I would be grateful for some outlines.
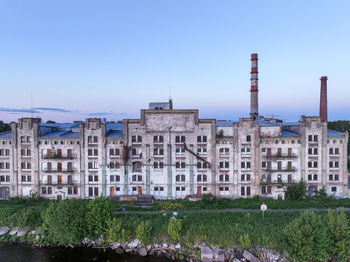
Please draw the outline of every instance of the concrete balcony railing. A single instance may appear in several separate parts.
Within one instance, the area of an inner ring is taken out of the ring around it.
[[[281,159],[296,158],[299,156],[295,154],[267,154],[262,156],[265,158],[270,159]]]
[[[263,168],[263,171],[270,172],[293,172],[297,171],[297,168],[293,167],[289,167],[285,168]]]
[[[53,169],[45,168],[44,167],[43,172],[50,173],[72,173],[78,170],[74,169]]]
[[[60,160],[59,159],[65,160],[64,159],[70,160],[78,158],[77,157],[77,155],[73,154],[75,155],[56,155],[50,154],[52,155],[46,154],[44,156],[43,154],[43,159],[52,159],[52,160],[56,159]]]

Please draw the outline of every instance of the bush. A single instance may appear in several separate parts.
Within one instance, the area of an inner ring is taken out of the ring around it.
[[[315,190],[314,193],[315,194],[314,197],[315,199],[322,200],[327,199],[328,197],[325,187],[323,187],[319,190]]]
[[[24,208],[26,209],[22,209],[20,212],[16,213],[16,221],[14,222],[16,226],[23,227],[27,226],[31,228],[33,228],[41,225],[42,224],[41,213],[40,211],[34,208]]]
[[[161,209],[169,211],[174,210],[183,210],[184,208],[182,204],[178,202],[172,201],[163,201],[165,202],[161,202],[160,205]]]
[[[49,207],[44,211],[42,213],[43,227],[42,225],[43,230],[47,231],[49,240],[54,243],[67,244],[80,244],[82,238],[86,236],[87,232],[86,225],[86,202],[79,200],[71,199],[69,200],[64,200],[57,202],[50,202]]]
[[[285,240],[285,247],[289,253],[291,258],[297,261],[320,261],[328,259],[328,250],[330,241],[328,234],[327,229],[321,217],[313,212],[304,212],[297,218],[286,226],[283,232]]]
[[[113,218],[113,208],[110,199],[109,199],[102,196],[89,201],[88,205],[87,220],[87,225],[89,232],[90,237],[93,237],[102,235],[107,227],[107,221],[108,221]]]
[[[170,219],[168,226],[168,234],[172,237],[174,241],[179,241],[181,236],[180,234],[181,234],[182,225],[181,221],[180,221],[175,218],[174,219]]]
[[[349,222],[343,208],[342,208],[340,212],[333,210],[328,210],[327,224],[331,239],[331,254],[337,256],[339,261],[346,261],[347,258],[350,258],[350,235]]]
[[[305,198],[306,196],[307,190],[307,186],[306,184],[302,179],[299,183],[288,186],[286,191],[285,193],[285,197],[286,199],[297,200],[301,200]]]
[[[142,221],[137,227],[135,233],[136,233],[136,237],[140,240],[142,245],[145,246],[150,243],[151,239],[152,229],[151,223],[148,221],[146,222]]]
[[[240,246],[241,244],[242,248],[247,250],[249,249],[251,244],[249,235],[247,234],[243,234],[245,235],[241,235],[239,238]]]
[[[122,228],[121,233],[121,240],[124,242],[129,242],[132,236],[132,232],[131,231],[124,228]]]
[[[109,242],[116,242],[120,240],[121,240],[122,222],[120,218],[115,218],[114,216],[114,218],[107,220],[107,227],[105,231],[105,239]]]

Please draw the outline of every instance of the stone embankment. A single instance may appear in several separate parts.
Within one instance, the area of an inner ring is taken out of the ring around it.
[[[261,248],[254,250],[254,254],[246,250],[242,251],[238,251],[237,249],[222,249],[210,246],[205,243],[192,245],[186,244],[163,243],[148,245],[145,248],[138,239],[133,239],[127,243],[121,242],[102,244],[104,239],[91,240],[84,238],[82,242],[82,245],[93,248],[110,248],[120,254],[124,253],[133,254],[137,254],[141,256],[159,256],[166,257],[172,260],[177,260],[193,262],[197,261],[212,262],[222,262],[229,261],[238,262],[242,261],[259,262],[286,262],[290,261],[283,256],[272,250]],[[44,237],[40,233],[40,228],[30,231],[28,227],[16,227],[11,229],[6,226],[0,227],[0,237],[7,234],[12,237],[17,237],[20,239],[25,239],[26,234],[30,234],[37,242]],[[38,247],[50,247],[55,245],[49,244],[37,244],[29,243]],[[68,247],[75,247],[71,245]]]

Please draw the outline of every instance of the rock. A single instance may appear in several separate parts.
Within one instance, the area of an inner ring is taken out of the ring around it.
[[[133,239],[132,241],[127,244],[127,247],[132,248],[136,248],[140,243],[141,242],[137,239]]]
[[[152,248],[152,246],[151,245],[147,245],[146,247],[146,251],[149,252]]]
[[[163,243],[162,247],[165,248],[167,248],[169,246],[165,243]]]
[[[169,247],[170,250],[175,250],[175,248],[174,244],[170,244]]]
[[[213,253],[214,261],[219,262],[224,262],[225,260],[225,254],[223,250],[217,248],[213,248]]]
[[[40,235],[36,235],[35,239],[38,240],[40,240]]]
[[[10,234],[11,236],[16,234],[18,232],[19,228],[20,227],[16,227],[10,230],[12,231],[9,232],[9,236]]]
[[[205,262],[212,262],[213,260],[213,251],[208,247],[201,247],[201,260]]]
[[[181,247],[181,243],[180,245],[179,243],[175,245],[176,250],[177,249],[180,249]]]
[[[243,255],[243,257],[251,262],[261,262],[261,260],[256,257],[248,251],[246,250],[244,250]]]
[[[0,226],[0,236],[6,234],[10,229],[10,228],[6,226],[2,226],[1,228]]]
[[[146,248],[143,247],[139,249],[139,255],[142,256],[147,256],[147,252]]]
[[[20,237],[28,233],[29,229],[29,227],[23,227],[25,228],[20,228],[17,232],[17,236]]]
[[[233,262],[241,262],[241,260],[237,258],[235,258],[234,257]]]
[[[40,227],[36,228],[36,229],[31,231],[30,233],[31,235],[35,235],[39,233],[40,229]]]
[[[122,245],[118,242],[114,242],[116,243],[112,243],[111,246],[112,249],[116,249],[120,247]]]
[[[175,210],[173,213],[173,216],[177,216],[178,214]]]

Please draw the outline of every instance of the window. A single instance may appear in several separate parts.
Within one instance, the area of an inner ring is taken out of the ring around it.
[[[202,142],[205,143],[207,142],[207,136],[197,136],[197,142],[200,143]]]
[[[314,141],[317,142],[318,140],[318,135],[314,135]]]
[[[317,155],[318,153],[318,148],[314,148],[314,152],[313,150],[314,155]]]
[[[43,195],[47,194],[47,192],[46,187],[42,187],[42,194],[45,194]]]
[[[332,155],[334,151],[333,152],[333,148],[329,148],[329,154]]]
[[[197,175],[197,182],[207,182],[207,175],[203,174],[201,175]]]
[[[227,161],[223,162],[219,162],[219,167],[222,168],[229,168],[229,162]]]
[[[185,149],[182,147],[176,147],[176,154],[184,154],[185,153]]]
[[[332,187],[331,189],[332,193],[335,193],[337,191],[337,187]]]
[[[278,161],[277,164],[278,170],[282,170],[282,161]]]
[[[153,142],[156,143],[163,143],[163,136],[159,135],[160,136],[154,136],[153,138]]]
[[[96,162],[88,162],[88,169],[97,169],[98,167],[98,163]]]
[[[279,174],[277,176],[277,181],[278,183],[282,183],[282,176],[283,175]]]
[[[176,175],[176,182],[185,182],[185,175]]]
[[[133,165],[133,172],[142,172],[142,163],[140,162],[133,162],[132,167]]]
[[[176,191],[185,191],[185,187],[176,187]]]
[[[245,194],[245,187],[241,187],[241,195],[244,196]]]
[[[185,162],[176,162],[175,165],[177,169],[181,169],[179,168],[184,169],[186,165]]]
[[[116,148],[110,148],[110,156],[116,156],[120,155],[120,150]]]
[[[251,137],[252,136],[248,135],[246,137],[246,142],[251,142]]]
[[[262,168],[266,168],[266,162],[264,160],[262,163]]]
[[[164,187],[154,187],[154,191],[164,191]]]
[[[153,167],[156,169],[163,169],[164,166],[163,162],[154,162]]]
[[[154,148],[154,155],[163,155],[164,153],[164,152],[163,148]]]
[[[142,175],[133,175],[132,177],[132,181],[135,182],[142,182]]]
[[[308,141],[311,142],[312,140],[312,135],[308,135]]]
[[[314,162],[313,163],[313,167],[316,168],[317,168],[318,164],[318,162],[316,161]]]
[[[222,182],[229,182],[229,175],[227,174],[221,174],[219,177],[219,181]]]
[[[207,154],[207,148],[205,147],[200,147],[198,148],[197,149],[197,153],[200,154]]]
[[[335,148],[335,154],[338,155],[339,153],[339,148]]]
[[[186,141],[185,136],[181,136],[177,135],[175,138],[175,142],[178,143],[185,143],[185,139]]]
[[[241,181],[250,181],[251,175],[249,174],[242,174],[241,177]]]
[[[207,163],[205,162],[198,161],[197,164],[197,168],[200,169],[206,169],[207,167]]]

